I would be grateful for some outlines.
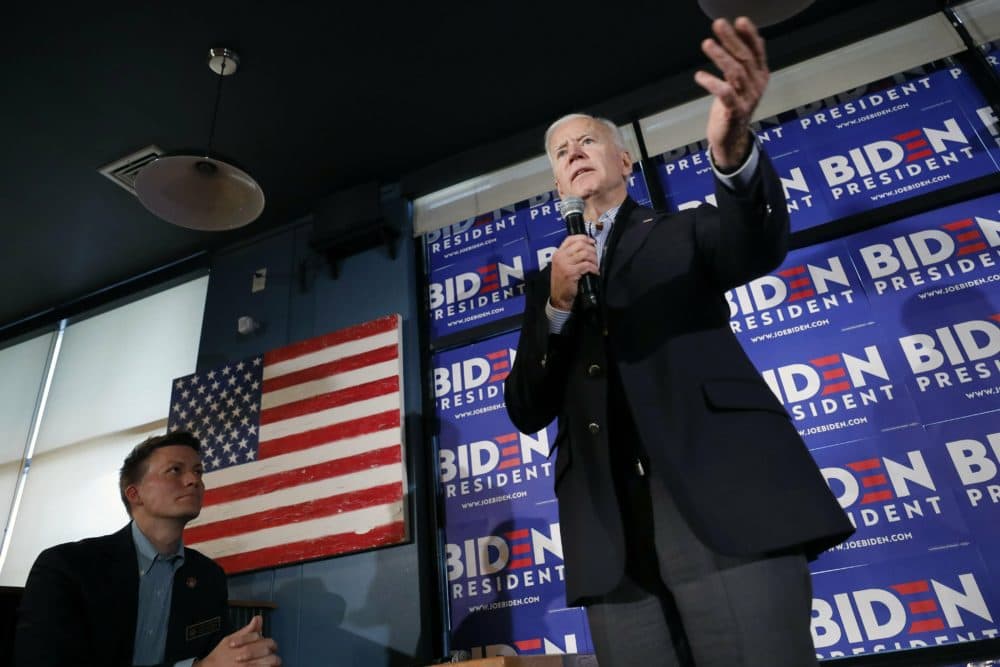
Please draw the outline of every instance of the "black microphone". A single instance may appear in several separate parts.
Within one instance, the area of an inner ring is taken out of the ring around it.
[[[568,235],[586,234],[583,217],[585,205],[582,198],[570,196],[562,199],[559,205],[559,211],[565,222]],[[580,279],[578,285],[578,298],[583,309],[590,310],[597,308],[599,304],[597,276],[591,273],[586,273]]]

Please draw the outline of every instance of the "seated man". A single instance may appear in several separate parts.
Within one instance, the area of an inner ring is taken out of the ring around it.
[[[173,665],[208,667],[235,665],[280,665],[274,640],[262,637],[260,616],[241,629],[229,634],[226,576],[221,568],[207,557],[182,545],[182,533],[186,524],[200,514],[204,491],[199,439],[187,432],[177,432],[148,439],[134,448],[121,467],[119,482],[121,498],[133,521],[114,534],[54,546],[40,553],[30,572],[19,609],[15,643],[15,666],[26,667]]]

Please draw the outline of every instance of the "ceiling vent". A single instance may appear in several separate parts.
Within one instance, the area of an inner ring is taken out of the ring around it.
[[[155,159],[164,154],[164,151],[155,145],[150,145],[100,168],[100,173],[132,194],[136,195],[134,184],[137,175],[140,170]]]

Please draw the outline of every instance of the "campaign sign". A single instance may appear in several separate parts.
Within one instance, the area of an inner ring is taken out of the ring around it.
[[[997,597],[990,577],[978,550],[971,545],[938,551],[931,554],[863,566],[816,573],[813,577],[812,635],[817,657],[822,660],[874,653],[924,648],[932,646],[994,638],[998,636],[998,618]]]
[[[527,233],[532,261],[529,272],[541,271],[550,263],[552,255],[567,235],[566,225],[557,208],[559,200],[557,191],[553,190],[531,199],[527,208],[520,210],[518,214],[520,223]],[[636,164],[636,169],[629,178],[627,185],[628,194],[639,206],[650,206],[650,199],[644,179]]]
[[[725,296],[730,312],[730,326],[743,346],[748,347],[780,340],[787,342],[819,333],[831,333],[870,323],[872,318],[867,299],[846,247],[842,241],[833,241],[789,253],[784,262],[777,270],[726,292]]]
[[[909,302],[912,308],[938,309],[963,300],[975,301],[978,292],[1000,286],[1000,195],[990,195],[924,213],[845,238],[845,240],[875,312],[881,313],[885,320]]]
[[[450,522],[446,530],[445,563],[452,628],[459,628],[467,616],[481,611],[517,607],[537,612],[566,606],[564,565],[557,503],[537,505],[532,513],[506,517],[481,515],[467,520]]]
[[[503,246],[490,245],[481,253],[470,253],[461,260],[430,273],[429,278],[430,336],[435,339],[477,326],[519,314],[524,309],[525,272],[531,261],[527,240],[522,238]]]
[[[557,430],[556,422],[534,434],[519,433],[502,410],[454,422],[442,422],[438,438],[439,462],[439,482],[444,500],[447,522],[460,521],[467,512],[478,512],[515,514],[533,508],[538,502],[551,501],[554,497],[552,480],[554,460],[548,458]]]
[[[1000,407],[1000,295],[994,291],[976,291],[975,300],[966,300],[947,308],[927,308],[921,303],[903,311],[900,321],[890,322],[888,328],[905,360],[906,381],[923,424],[993,411]]]
[[[853,536],[819,556],[813,567],[818,571],[927,553],[939,548],[969,542],[970,538],[956,489],[945,463],[936,453],[933,442],[919,425],[881,434],[877,437],[812,450],[812,454],[831,490],[857,530]]]
[[[928,436],[948,470],[951,482],[959,491],[960,505],[973,536],[971,540],[983,549],[990,549],[992,554],[1000,556],[1000,476],[1000,411],[941,423],[927,427]],[[1000,558],[986,561],[992,564],[994,576],[1000,580]]]
[[[462,259],[471,254],[486,256],[493,247],[506,245],[525,237],[526,233],[522,222],[517,215],[517,210],[526,206],[524,202],[513,206],[483,214],[427,233],[423,236],[428,262],[428,272],[433,273]]]
[[[817,330],[815,335],[794,339],[788,344],[777,342],[749,347],[748,354],[765,381],[787,410],[794,424],[810,449],[870,437],[882,432],[915,424],[917,419],[913,404],[905,390],[905,371],[899,358],[876,324],[842,332]]]
[[[491,604],[466,617],[459,627],[452,626],[452,650],[466,650],[472,659],[477,659],[501,656],[579,654],[593,654],[593,649],[585,610],[581,608],[552,609],[541,613],[516,606],[503,606],[499,604]]]
[[[779,122],[777,117],[756,122],[754,128],[763,149],[770,159],[782,183],[793,231],[818,225],[831,219],[822,194],[822,175],[808,153],[803,149],[797,124],[794,119],[790,122]],[[704,203],[716,205],[715,185],[707,145],[704,141],[669,151],[654,159],[657,175],[665,192],[668,210],[675,211],[696,207]]]
[[[962,67],[953,63],[943,66],[951,78],[956,92],[967,115],[970,119],[982,141],[986,144],[995,163],[1000,159],[1000,131],[998,131],[997,118],[985,96],[972,79]],[[988,56],[995,65],[996,56]]]
[[[962,107],[949,80],[930,75],[799,120],[807,145],[823,176],[821,185],[834,219],[857,213],[995,172],[994,163]],[[890,93],[896,94],[895,104],[877,111],[862,112],[860,104],[875,97],[889,101]],[[816,119],[826,116],[843,120],[818,123]],[[915,88],[911,98],[901,92]],[[843,113],[849,107],[858,110],[855,114]]]
[[[434,394],[436,411],[442,429],[457,428],[456,424],[477,415],[493,414],[506,417],[503,384],[515,360],[519,332],[510,332],[472,344],[437,353],[432,357]]]

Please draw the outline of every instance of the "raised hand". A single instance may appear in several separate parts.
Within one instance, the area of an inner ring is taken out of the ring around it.
[[[702,42],[702,50],[721,72],[722,79],[699,69],[694,80],[714,97],[709,114],[706,133],[715,163],[722,170],[738,168],[749,152],[752,140],[748,129],[752,115],[765,91],[769,78],[764,41],[754,24],[747,17],[739,17],[732,24],[724,19],[716,19],[711,26],[716,39],[708,38]]]

